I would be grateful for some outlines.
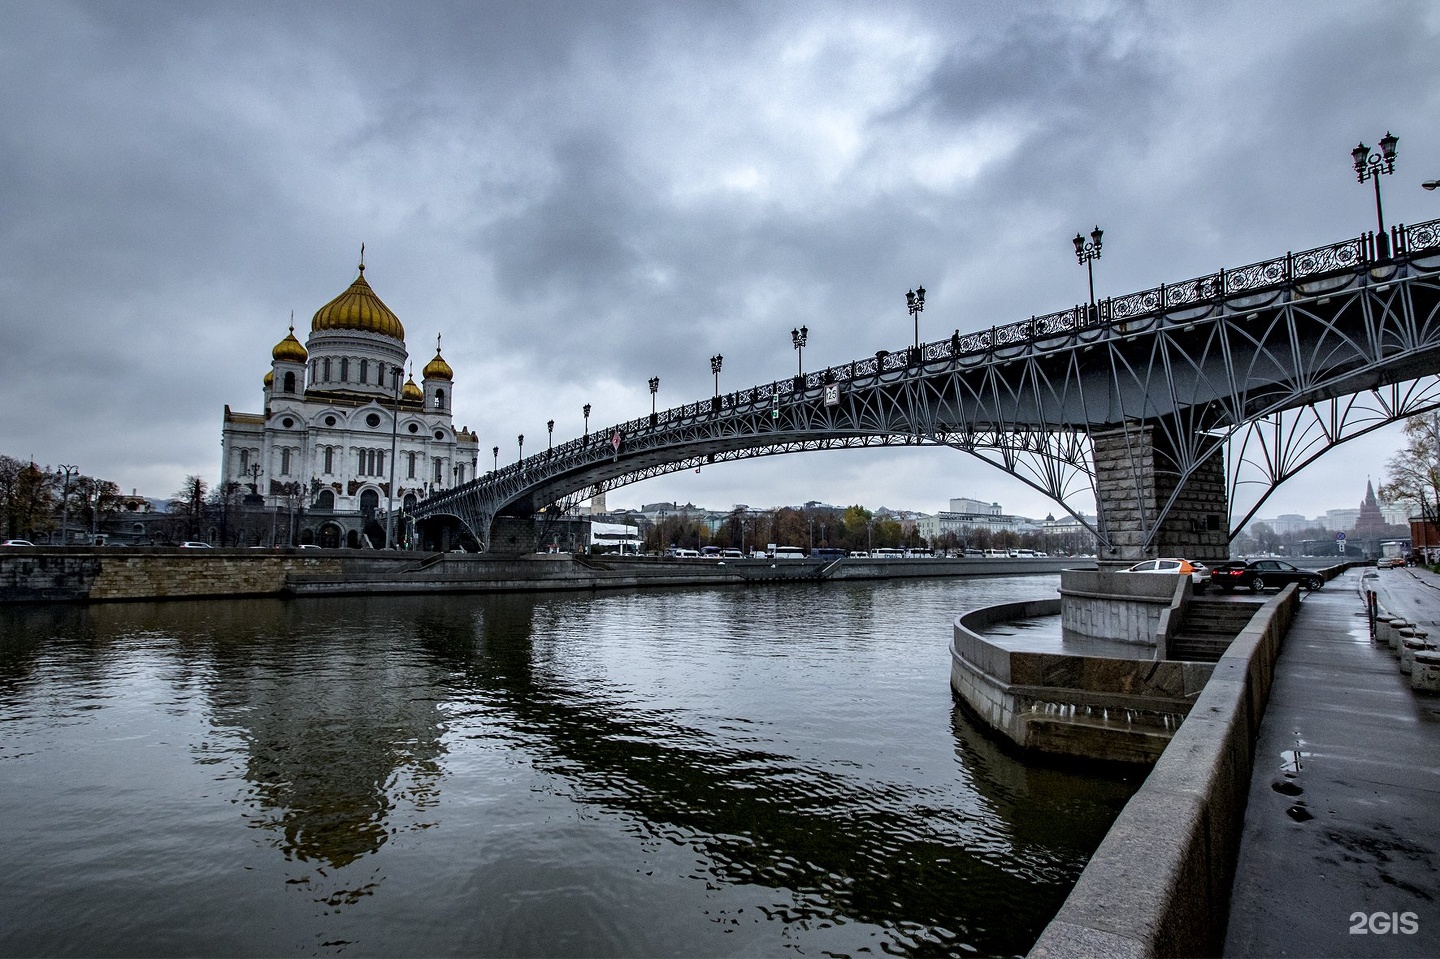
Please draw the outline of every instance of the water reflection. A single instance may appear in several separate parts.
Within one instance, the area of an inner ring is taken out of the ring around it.
[[[515,954],[773,951],[808,944],[806,952],[1023,953],[1054,910],[1132,787],[1117,780],[1022,766],[959,716],[948,693],[944,635],[964,592],[956,584],[801,586],[610,595],[378,598],[74,607],[0,613],[0,721],[24,730],[28,749],[64,741],[63,721],[89,722],[94,703],[132,704],[149,753],[120,743],[143,777],[154,770],[177,785],[123,783],[132,798],[111,800],[122,820],[162,806],[179,810],[178,836],[209,836],[238,821],[272,865],[251,860],[236,887],[282,911],[306,902],[314,912],[290,917],[305,941],[258,944],[254,918],[226,929],[263,952],[333,951],[358,941],[370,952]],[[201,883],[145,929],[187,930],[176,952],[198,952],[215,892]],[[61,901],[77,880],[43,867],[45,832],[32,831],[19,880],[36,902]],[[194,846],[187,865],[199,874],[230,869],[246,854]],[[177,754],[146,709],[174,717],[187,770],[161,768]],[[158,837],[143,833],[114,840],[117,856],[148,856]],[[0,816],[29,800],[3,785],[6,752],[0,735]],[[739,929],[752,938],[723,947],[714,926]],[[1008,587],[976,584],[982,602]],[[287,902],[263,899],[278,883]]]

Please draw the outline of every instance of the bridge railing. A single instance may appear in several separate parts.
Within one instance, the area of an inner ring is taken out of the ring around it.
[[[1098,301],[1094,309],[1080,305],[1003,326],[961,334],[893,352],[882,350],[870,357],[668,409],[599,430],[480,476],[482,482],[522,486],[536,469],[553,474],[604,459],[616,433],[623,442],[639,434],[728,414],[752,414],[792,397],[795,392],[817,389],[829,384],[867,379],[930,362],[977,355],[1088,331],[1103,331],[1114,325],[1163,316],[1167,311],[1191,309],[1235,296],[1261,294],[1301,282],[1368,268],[1382,263],[1440,251],[1440,223],[1439,219],[1412,225],[1397,225],[1379,244],[1373,231],[1352,239],[1179,282]],[[451,490],[430,499],[440,503],[455,493]],[[1380,255],[1386,246],[1394,256]]]

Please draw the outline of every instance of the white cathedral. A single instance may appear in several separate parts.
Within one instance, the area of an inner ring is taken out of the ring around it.
[[[247,490],[250,513],[263,511],[272,517],[270,542],[353,548],[387,546],[387,535],[403,548],[412,534],[404,516],[425,495],[472,480],[478,463],[478,436],[452,426],[453,372],[439,350],[424,367],[420,386],[404,373],[408,356],[403,325],[366,282],[363,255],[357,279],[345,291],[315,312],[305,345],[300,344],[293,330],[273,348],[271,369],[264,376],[263,413],[239,413],[225,406],[222,433],[221,490]]]

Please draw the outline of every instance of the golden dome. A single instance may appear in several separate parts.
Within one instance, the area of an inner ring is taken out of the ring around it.
[[[293,325],[290,331],[272,350],[272,360],[279,362],[291,362],[303,364],[308,360],[308,354],[305,348],[294,335]]]
[[[453,371],[449,364],[444,360],[438,348],[435,357],[422,369],[423,377],[427,379],[439,378],[440,379],[453,380]]]
[[[266,371],[263,381],[264,387],[268,389],[268,388],[272,387],[274,379],[274,375],[273,371]]]
[[[404,341],[404,329],[398,318],[377,296],[364,278],[364,263],[359,267],[360,274],[347,290],[322,307],[313,315],[311,332],[326,330],[353,330],[369,332]]]
[[[402,398],[408,400],[423,401],[424,395],[422,390],[413,380],[413,376],[408,377],[402,389]]]

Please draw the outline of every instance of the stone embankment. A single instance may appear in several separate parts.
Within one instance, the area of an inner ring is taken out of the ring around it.
[[[977,576],[1050,573],[1087,560],[1043,559],[749,560],[670,559],[655,557],[588,557],[565,555],[501,556],[309,549],[47,548],[8,548],[0,553],[0,602],[68,602],[304,595],[346,595],[366,593],[498,592],[737,584],[805,580]]]
[[[1132,797],[1085,868],[1072,893],[1030,952],[1030,957],[1217,955],[1220,947],[1252,773],[1254,743],[1267,701],[1281,642],[1300,604],[1298,588],[1292,584],[1270,601],[1232,643],[1140,790]]]

